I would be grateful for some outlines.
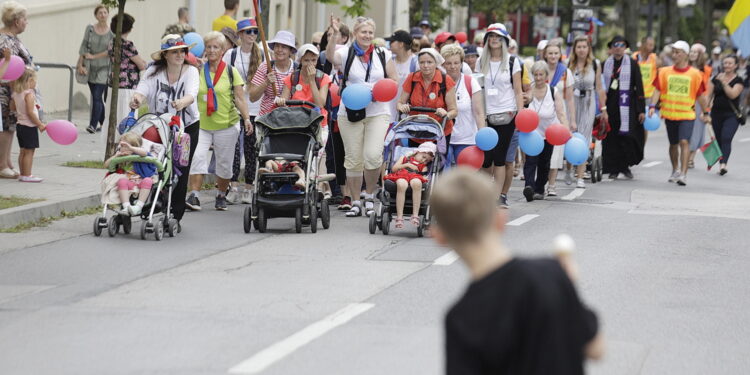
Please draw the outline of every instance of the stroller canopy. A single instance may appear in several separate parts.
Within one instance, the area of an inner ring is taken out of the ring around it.
[[[262,138],[265,134],[275,132],[286,132],[290,131],[299,132],[307,132],[314,135],[317,139],[320,132],[320,124],[323,119],[322,114],[316,110],[305,107],[297,106],[292,107],[279,107],[267,114],[259,117],[255,120],[259,134],[258,135]]]

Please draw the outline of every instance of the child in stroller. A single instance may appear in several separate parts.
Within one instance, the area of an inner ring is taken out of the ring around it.
[[[153,164],[141,162],[129,162],[118,165],[115,173],[108,174],[102,182],[102,202],[106,204],[121,203],[121,209],[120,214],[131,216],[136,216],[140,214],[148,197],[156,176],[156,168]],[[146,156],[150,155],[149,151],[142,147],[143,141],[142,136],[129,131],[121,136],[117,152],[110,158],[104,162],[104,167],[108,168],[113,158],[131,155]],[[130,200],[131,195],[137,195],[138,199],[132,206]]]
[[[421,201],[421,192],[423,183],[429,182],[426,175],[429,170],[428,166],[434,159],[437,147],[434,142],[423,142],[413,154],[402,156],[392,168],[392,172],[384,177],[384,179],[395,182],[397,187],[396,200],[396,206],[397,216],[395,220],[395,228],[399,229],[403,228],[404,224],[403,214],[406,196],[406,191],[410,185],[412,189],[412,204],[413,210],[410,222],[416,227],[420,226],[419,212]]]
[[[293,161],[291,162],[284,159],[279,159],[275,160],[267,160],[264,168],[259,168],[258,172],[259,174],[272,173],[282,173],[291,172],[296,173],[299,177],[297,181],[296,180],[294,186],[300,189],[305,189],[305,173],[299,165],[301,163]]]

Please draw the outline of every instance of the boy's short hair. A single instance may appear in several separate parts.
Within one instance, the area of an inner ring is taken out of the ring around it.
[[[124,141],[132,146],[136,147],[140,147],[142,144],[142,138],[139,134],[132,132],[127,132],[121,136],[120,141]]]
[[[475,170],[464,167],[457,167],[443,174],[434,186],[430,199],[431,209],[440,230],[444,235],[449,244],[460,244],[477,240],[492,226],[497,212],[495,187],[493,181],[487,176]]]

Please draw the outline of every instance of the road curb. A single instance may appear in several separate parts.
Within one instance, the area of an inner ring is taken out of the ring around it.
[[[11,208],[0,210],[0,228],[8,228],[16,226],[23,223],[36,221],[44,217],[51,217],[60,216],[62,211],[69,212],[79,211],[100,205],[101,194],[93,194],[76,197],[65,201],[43,201]]]

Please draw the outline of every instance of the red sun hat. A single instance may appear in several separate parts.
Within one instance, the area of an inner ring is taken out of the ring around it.
[[[437,35],[434,41],[436,45],[440,45],[445,43],[450,39],[456,40],[455,36],[451,33],[446,31],[447,32],[442,32]]]

